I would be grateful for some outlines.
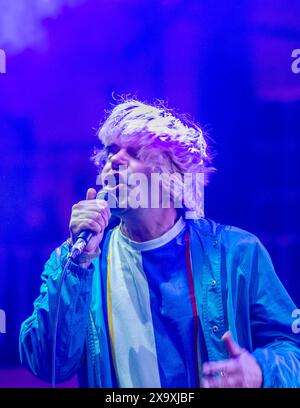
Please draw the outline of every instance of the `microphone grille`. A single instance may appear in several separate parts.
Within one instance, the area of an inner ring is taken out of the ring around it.
[[[108,197],[109,195],[108,191],[107,191],[103,189],[101,190],[97,193],[97,199],[101,199],[107,201],[108,201]]]
[[[101,189],[97,194],[97,199],[101,199],[107,201],[110,208],[116,208],[118,207],[117,203],[118,203],[116,196],[112,193],[103,189]]]

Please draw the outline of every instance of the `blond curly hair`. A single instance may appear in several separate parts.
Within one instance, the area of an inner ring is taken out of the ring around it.
[[[135,99],[122,99],[110,112],[97,131],[97,135],[101,143],[102,148],[95,150],[92,160],[98,167],[100,172],[107,159],[105,152],[105,147],[111,144],[120,142],[124,146],[128,147],[133,146],[137,153],[136,157],[152,166],[152,171],[167,174],[202,174],[203,186],[208,184],[210,174],[216,170],[211,165],[212,155],[208,146],[206,137],[200,127],[183,116],[176,115],[160,102],[155,105],[141,102]],[[194,211],[197,217],[204,217],[203,202],[203,189],[194,183],[186,194],[184,205],[187,209]],[[178,184],[183,183],[183,178],[178,178]]]

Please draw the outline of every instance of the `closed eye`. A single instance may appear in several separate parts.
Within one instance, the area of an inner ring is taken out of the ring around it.
[[[127,149],[126,149],[128,154],[133,158],[137,158],[138,154],[138,152],[136,148],[132,147],[127,147]]]
[[[117,153],[120,149],[120,147],[119,146],[115,144],[110,144],[112,145],[105,146],[105,149],[104,147],[106,157],[109,158],[113,155]]]
[[[104,147],[105,155],[108,159],[112,157],[112,156],[116,154],[120,151],[121,147],[116,144],[112,144]],[[137,158],[138,154],[138,153],[137,149],[131,146],[127,146],[126,149],[127,153],[133,158]]]

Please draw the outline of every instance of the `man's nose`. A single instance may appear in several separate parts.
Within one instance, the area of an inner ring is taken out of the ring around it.
[[[113,170],[117,170],[120,165],[126,165],[128,162],[128,157],[127,152],[125,148],[122,148],[110,158],[111,166],[111,167]]]

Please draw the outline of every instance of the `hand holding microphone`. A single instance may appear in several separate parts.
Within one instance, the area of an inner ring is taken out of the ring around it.
[[[99,245],[103,237],[104,231],[108,224],[111,214],[107,201],[104,199],[105,195],[103,190],[97,194],[96,190],[90,187],[87,191],[86,200],[81,201],[73,206],[69,227],[71,238],[72,247],[71,256],[73,260],[77,258],[79,265],[88,269],[92,259],[99,255]]]
[[[72,260],[76,262],[83,268],[88,268],[93,260],[100,254],[99,245],[103,237],[105,228],[107,227],[111,215],[108,203],[108,194],[103,189],[97,194],[96,189],[90,188],[87,191],[86,200],[81,201],[73,206],[69,226],[72,247],[67,260],[63,268],[62,274],[57,296],[57,303],[54,318],[54,323],[52,347],[52,387],[55,388],[56,384],[56,360],[57,338],[59,315],[61,295],[65,277]]]

